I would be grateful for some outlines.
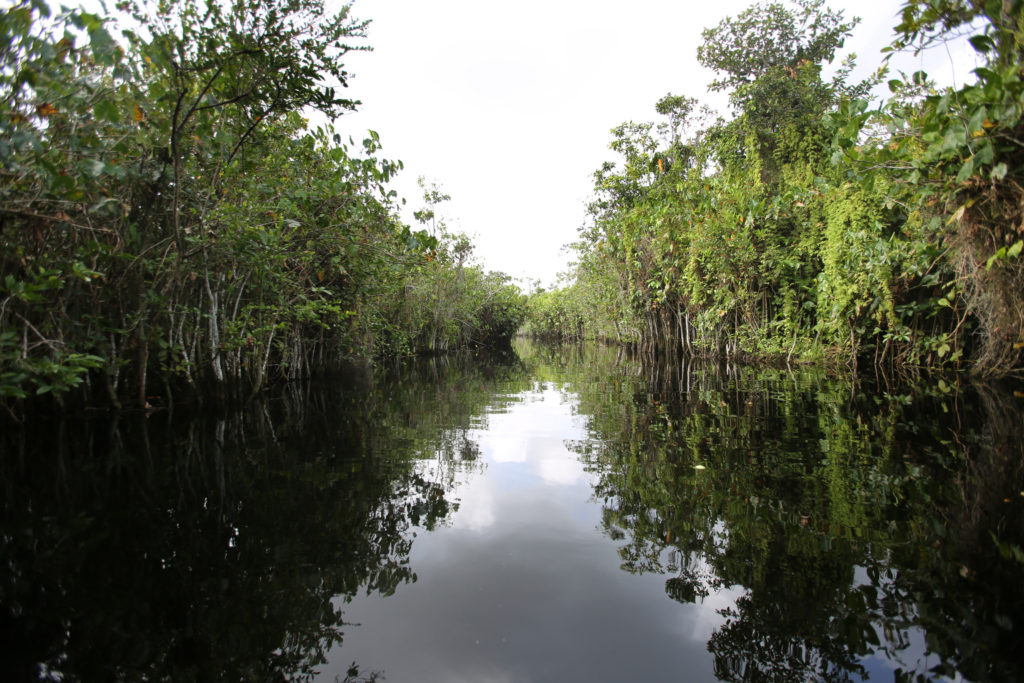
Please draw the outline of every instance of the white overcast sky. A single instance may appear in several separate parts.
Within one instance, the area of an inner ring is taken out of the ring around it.
[[[562,247],[575,239],[592,186],[592,173],[604,161],[616,158],[608,148],[611,129],[624,121],[655,120],[654,103],[668,92],[693,96],[725,112],[721,95],[708,95],[706,86],[714,76],[695,61],[702,30],[752,5],[748,0],[706,2],[650,0],[520,0],[511,3],[480,0],[356,0],[354,17],[372,20],[367,41],[374,51],[349,55],[345,66],[355,75],[346,94],[363,102],[359,112],[341,117],[336,129],[359,142],[369,128],[380,133],[384,157],[403,160],[406,169],[393,186],[408,202],[405,218],[422,205],[416,180],[419,175],[436,182],[453,198],[439,210],[449,226],[473,236],[478,260],[487,268],[551,285],[571,259]],[[856,52],[863,76],[873,71],[881,62],[879,51],[890,39],[902,0],[835,0],[829,5],[863,19],[843,53]],[[962,62],[971,50],[962,46],[930,56],[927,64],[908,56],[904,69],[924,68],[941,82],[949,81],[951,60]]]

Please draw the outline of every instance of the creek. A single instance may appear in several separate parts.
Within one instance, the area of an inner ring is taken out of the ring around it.
[[[34,420],[0,434],[0,680],[647,681],[1024,680],[1024,401],[1010,389],[932,378],[909,382],[826,377],[812,370],[639,362],[618,350],[595,346],[551,347],[518,340],[513,354],[446,356],[287,385],[231,411]]]

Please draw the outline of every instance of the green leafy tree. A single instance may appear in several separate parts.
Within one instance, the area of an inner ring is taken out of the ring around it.
[[[459,306],[440,306],[436,327],[446,329],[445,342],[436,346],[419,343],[397,305],[440,246],[436,237],[401,224],[389,182],[403,164],[382,157],[380,137],[372,130],[360,144],[324,130],[309,131],[305,116],[311,108],[335,118],[358,104],[344,96],[346,53],[361,48],[367,22],[352,19],[348,4],[332,9],[319,0],[207,2],[121,3],[133,27],[114,36],[111,21],[77,9],[52,14],[46,3],[26,0],[0,12],[2,42],[0,78],[0,217],[0,396],[11,409],[36,396],[146,407],[198,392],[219,397],[251,393],[278,379],[304,377],[350,356],[371,357],[509,338],[518,324],[517,292],[511,284],[466,267],[472,244],[463,237],[447,245],[454,257],[437,264],[440,279],[461,282]],[[477,334],[482,315],[488,316],[489,334]]]
[[[983,374],[1016,374],[1024,361],[1024,285],[1019,187],[1021,4],[1010,2],[907,2],[889,52],[924,49],[955,34],[965,35],[987,65],[976,70],[977,82],[938,92],[922,72],[890,79],[891,98],[871,105],[868,94],[884,77],[884,68],[864,82],[851,82],[852,57],[828,80],[822,74],[857,24],[818,0],[758,4],[706,31],[697,59],[719,74],[711,88],[728,92],[734,117],[708,122],[692,99],[670,94],[656,104],[663,123],[627,123],[614,129],[611,146],[621,161],[605,163],[595,174],[595,197],[575,248],[577,261],[564,293],[539,295],[531,309],[530,328],[554,336],[616,338],[673,353],[831,362],[911,373],[923,366],[969,367]],[[584,292],[601,306],[576,305]]]
[[[1022,6],[1016,2],[906,2],[890,51],[923,50],[954,33],[966,34],[984,65],[975,70],[976,82],[936,91],[923,71],[889,80],[893,96],[873,109],[864,100],[852,101],[842,110],[835,141],[837,163],[849,163],[852,176],[865,185],[888,183],[887,201],[900,201],[916,219],[921,234],[942,256],[941,263],[948,269],[930,297],[942,316],[953,320],[935,339],[933,353],[946,358],[971,357],[973,369],[983,374],[1004,374],[1018,371],[1024,358],[1024,305],[1020,294],[1024,289],[1019,181],[1021,162],[1021,84]]]

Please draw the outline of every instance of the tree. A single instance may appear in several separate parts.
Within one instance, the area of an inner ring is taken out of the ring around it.
[[[1020,372],[1024,359],[1024,260],[1022,161],[1024,157],[1024,111],[1020,104],[1024,95],[1020,66],[1024,51],[1024,6],[1021,2],[946,0],[931,2],[907,1],[888,53],[909,50],[919,52],[954,34],[966,35],[985,65],[974,70],[977,80],[958,88],[936,89],[923,71],[889,80],[892,97],[872,109],[866,100],[852,100],[844,106],[837,121],[834,160],[851,166],[850,176],[867,187],[886,186],[888,203],[901,203],[917,221],[917,231],[930,243],[946,269],[941,281],[932,283],[930,310],[953,319],[936,338],[931,351],[941,358],[971,358],[973,370],[986,376]]]
[[[341,93],[348,77],[342,59],[364,35],[366,22],[350,18],[348,5],[331,10],[320,0],[238,0],[228,3],[182,0],[125,2],[118,7],[135,18],[116,40],[108,19],[75,9],[53,14],[42,0],[25,0],[0,12],[0,362],[0,398],[15,403],[34,395],[62,395],[79,386],[78,399],[145,408],[197,390],[219,397],[258,390],[273,379],[304,377],[349,355],[384,355],[415,350],[396,301],[439,241],[400,223],[389,182],[402,163],[381,158],[379,134],[370,130],[360,146],[325,129],[310,131],[304,115],[310,107],[335,117],[358,104]],[[467,297],[458,321],[445,319],[443,326],[473,329],[486,297]],[[445,276],[460,274],[472,247],[466,239],[453,245],[456,261],[441,265]],[[473,278],[474,295],[492,289]],[[463,345],[471,334],[450,337]]]
[[[859,20],[843,21],[843,14],[825,7],[825,0],[793,0],[796,10],[791,10],[781,3],[757,4],[733,18],[727,17],[716,27],[704,30],[702,43],[698,48],[697,57],[700,64],[723,74],[709,86],[716,91],[733,89],[731,97],[735,105],[742,106],[747,97],[746,87],[769,75],[784,69],[792,74],[803,65],[830,62]]]

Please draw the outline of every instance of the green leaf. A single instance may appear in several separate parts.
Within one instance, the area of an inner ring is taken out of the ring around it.
[[[972,134],[978,131],[984,131],[984,123],[988,115],[988,111],[985,106],[981,106],[974,111],[969,120],[968,125],[968,132]]]
[[[1002,162],[993,167],[990,174],[992,180],[997,181],[1002,180],[1006,175],[1008,170],[1006,163]]]
[[[1006,256],[1009,258],[1016,258],[1021,252],[1024,247],[1024,240],[1019,240],[1009,248],[1006,252]]]
[[[19,73],[17,80],[34,88],[38,83],[38,78],[35,70],[29,67],[24,67]]]
[[[985,14],[991,19],[996,26],[1000,25],[1002,17],[1002,12],[1004,4],[1003,0],[986,0],[985,5]]]
[[[95,115],[100,119],[112,123],[120,123],[121,119],[120,109],[114,101],[108,99],[97,102],[94,109]]]
[[[986,263],[986,270],[990,269],[995,263],[998,260],[1005,258],[1006,254],[1006,247],[1001,247],[998,251],[989,258]]]
[[[978,167],[989,164],[993,161],[994,155],[992,143],[987,141],[980,146],[974,156],[975,165]]]
[[[990,69],[983,67],[979,67],[973,70],[973,71],[978,77],[981,82],[994,84],[1000,87],[1002,86],[1002,80],[998,73]]]
[[[974,168],[974,159],[972,156],[964,163],[956,177],[956,183],[964,183],[973,174]]]
[[[947,131],[943,139],[943,141],[939,151],[943,153],[954,151],[965,141],[966,136],[963,130],[952,129]]]
[[[100,26],[90,31],[90,45],[97,61],[102,64],[113,64],[116,60],[118,46],[104,27]]]
[[[50,185],[50,192],[57,195],[62,195],[69,192],[74,189],[74,180],[68,175],[64,174],[60,174],[52,177]]]
[[[969,38],[969,41],[976,51],[985,53],[991,50],[994,46],[993,41],[988,36],[982,35],[978,35]]]
[[[86,173],[93,177],[97,177],[102,174],[105,164],[101,161],[97,159],[89,159],[82,162],[82,166]]]

